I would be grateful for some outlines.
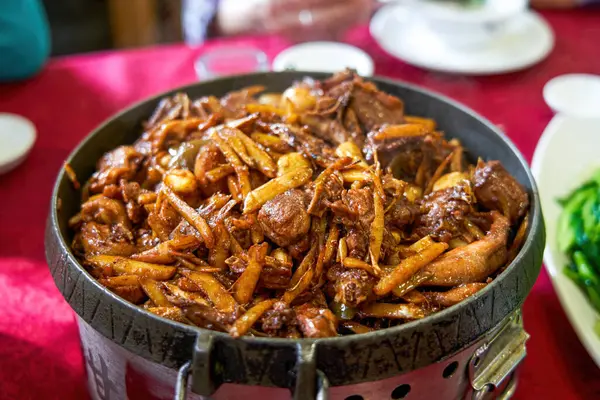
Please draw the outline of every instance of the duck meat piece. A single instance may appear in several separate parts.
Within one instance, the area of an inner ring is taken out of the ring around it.
[[[402,137],[391,140],[382,140],[376,139],[377,131],[371,131],[367,136],[366,142],[363,151],[367,160],[373,162],[375,153],[377,152],[379,161],[383,169],[390,167],[393,173],[396,178],[408,181],[414,180],[414,178],[423,158],[423,149],[426,135]]]
[[[335,301],[353,307],[373,297],[373,288],[376,282],[376,278],[368,274],[365,270],[357,269],[346,269],[337,278],[334,283],[335,295]]]
[[[372,83],[359,81],[355,79],[350,104],[350,108],[355,112],[358,119],[364,127],[366,131],[371,131],[385,124],[400,124],[404,122],[404,105],[402,101],[396,97],[380,91]]]
[[[298,241],[307,234],[310,228],[310,217],[307,211],[307,205],[304,193],[297,189],[291,189],[266,202],[261,208],[258,214],[258,220],[259,224],[266,236],[279,246],[284,247],[288,246]]]
[[[136,246],[132,242],[130,230],[125,230],[122,225],[115,225],[111,226],[98,223],[93,221],[84,223],[81,227],[81,234],[79,237],[80,242],[86,254],[93,255],[129,256],[137,252]]]
[[[369,241],[369,229],[360,229],[355,227],[347,228],[346,241],[348,252],[348,256],[358,259],[365,259],[368,253]]]
[[[257,125],[261,126],[269,132],[276,135],[297,151],[302,153],[312,160],[318,165],[325,168],[335,161],[336,157],[333,148],[322,139],[311,134],[309,130],[304,128],[279,123],[265,124],[257,121]]]
[[[480,160],[477,165],[473,178],[475,196],[480,203],[488,209],[502,212],[509,219],[512,224],[516,223],[527,211],[529,204],[528,194],[524,188],[505,169],[499,161],[490,161],[486,163]]]
[[[447,287],[461,285],[466,283],[483,282],[507,262],[507,243],[510,226],[509,220],[500,213],[493,211],[492,216],[493,221],[490,230],[484,238],[461,247],[456,248],[445,253],[422,269],[422,273],[428,273],[433,276],[422,285],[428,286],[442,286]]]
[[[224,116],[231,118],[240,118],[244,116],[244,107],[249,104],[257,103],[255,96],[259,93],[264,91],[265,87],[258,85],[252,86],[236,91],[230,92],[220,100],[220,104],[223,108]]]
[[[344,225],[356,226],[357,225],[364,229],[369,229],[370,225],[374,218],[373,194],[371,188],[365,187],[359,189],[353,188],[346,190],[341,193],[341,199],[330,204],[330,207],[334,213],[338,222]]]
[[[329,94],[331,90],[345,83],[351,83],[357,76],[354,70],[348,69],[344,69],[346,70],[336,73],[329,78],[318,83],[318,84],[323,91]]]
[[[299,329],[305,338],[312,338],[333,337],[337,336],[337,319],[331,310],[327,306],[321,307],[309,303],[305,303],[294,308]]]
[[[473,197],[471,189],[468,185],[458,185],[439,190],[431,193],[424,198],[421,206],[421,212],[416,222],[415,232],[419,238],[430,234],[432,238],[438,241],[448,242],[453,238],[459,236],[464,229],[464,220],[472,209]]]
[[[420,206],[416,204],[411,203],[404,199],[401,199],[397,201],[385,215],[385,226],[393,226],[402,229],[413,224],[420,214]]]
[[[90,190],[93,194],[102,192],[105,186],[113,184],[118,184],[121,179],[130,180],[134,179],[145,157],[132,146],[121,146],[103,155],[97,166],[98,171],[94,173],[90,181]]]
[[[352,140],[352,136],[338,120],[320,116],[312,115],[303,115],[300,120],[302,124],[308,126],[312,133],[331,144],[336,146],[342,143]]]
[[[276,302],[272,308],[264,313],[262,319],[262,331],[271,336],[278,336],[285,328],[297,325],[296,315],[295,311],[282,302]]]

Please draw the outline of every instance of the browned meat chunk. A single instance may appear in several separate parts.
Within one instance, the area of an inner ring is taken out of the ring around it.
[[[370,227],[374,217],[373,195],[371,189],[367,188],[355,189],[352,188],[342,192],[341,199],[331,204],[330,206],[335,216],[334,220],[347,226],[347,233],[346,238],[349,255],[351,257],[362,259],[366,256],[368,252]]]
[[[295,309],[298,326],[304,337],[309,338],[332,337],[337,335],[337,320],[334,314],[327,307],[321,308],[309,303],[305,303],[294,308]]]
[[[272,309],[268,311],[263,315],[262,322],[262,329],[264,332],[273,336],[278,336],[279,332],[286,327],[296,325],[296,315],[293,309],[287,307],[285,303],[279,302],[274,305]]]
[[[341,273],[335,282],[335,300],[340,303],[350,306],[356,306],[365,301],[373,295],[372,289],[375,283],[376,279],[363,270],[357,269],[347,269]]]
[[[257,123],[260,127],[262,125],[266,131],[278,136],[283,140],[291,147],[302,153],[313,160],[319,165],[325,168],[335,159],[334,153],[334,149],[322,139],[311,134],[308,129],[300,128],[290,125],[275,123],[271,124]]]
[[[431,193],[425,197],[421,206],[421,213],[416,223],[417,225],[415,231],[419,237],[430,235],[438,241],[442,241],[446,242],[459,235],[464,229],[464,220],[471,209],[471,205],[473,201],[473,197],[469,186],[465,185],[457,185]]]
[[[266,236],[279,246],[284,247],[291,245],[299,240],[308,233],[310,226],[310,217],[307,212],[307,206],[303,192],[299,190],[293,189],[279,195],[264,204],[258,214],[258,221]]]
[[[98,164],[98,171],[92,177],[90,181],[90,189],[93,193],[97,193],[101,192],[105,185],[118,184],[120,179],[130,180],[134,178],[143,160],[143,156],[132,146],[121,146],[107,153],[102,157]]]
[[[369,231],[356,228],[348,228],[346,238],[346,242],[348,249],[348,256],[359,259],[364,259],[368,253],[369,239]]]
[[[492,212],[493,221],[490,230],[484,238],[465,246],[456,248],[443,254],[431,263],[423,268],[423,272],[432,274],[432,278],[425,282],[424,285],[433,286],[453,286],[476,282],[483,282],[507,261],[507,251],[506,247],[510,225],[507,218],[496,212]]]
[[[288,288],[292,274],[292,267],[291,263],[289,264],[278,263],[274,263],[274,265],[266,265],[263,269],[260,278],[259,282],[262,287],[269,289],[284,289]]]
[[[526,191],[505,169],[499,161],[491,161],[484,163],[480,160],[475,171],[473,179],[476,198],[483,206],[491,210],[496,210],[502,212],[513,224],[526,213],[529,204],[528,195]]]
[[[379,91],[372,83],[359,83],[355,82],[350,106],[353,110],[366,131],[370,131],[384,124],[398,124],[403,122],[404,118],[404,106],[402,101],[396,97]]]
[[[322,115],[303,115],[301,118],[301,123],[307,125],[314,134],[323,139],[329,143],[337,146],[345,142],[351,141],[361,148],[365,140],[365,136],[362,131],[359,121],[356,114],[353,109],[347,108],[339,107],[335,120]]]
[[[414,222],[416,218],[419,214],[419,206],[415,204],[410,203],[405,200],[400,200],[396,202],[385,216],[385,222],[386,226],[390,225],[399,228],[403,228],[410,225]]]
[[[131,242],[131,233],[120,225],[105,225],[94,222],[87,222],[82,225],[80,240],[86,254],[94,255],[99,254],[117,256],[129,256],[137,252],[136,246]]]
[[[301,122],[307,125],[314,134],[324,140],[334,145],[338,145],[347,141],[352,140],[351,134],[347,131],[343,125],[337,120],[319,116],[311,115],[302,116]]]
[[[182,308],[186,317],[198,327],[220,331],[226,331],[228,326],[235,320],[235,315],[227,313],[220,312],[215,309],[214,308],[198,304],[191,304]]]
[[[352,188],[341,193],[341,199],[331,204],[330,206],[339,222],[345,225],[355,226],[358,225],[363,228],[368,229],[374,217],[373,198],[372,190],[366,187],[358,189]]]

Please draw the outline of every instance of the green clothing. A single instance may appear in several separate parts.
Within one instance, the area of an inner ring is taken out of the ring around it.
[[[42,68],[50,54],[50,32],[44,9],[40,0],[0,0],[0,81],[6,81],[23,79],[32,76]]]

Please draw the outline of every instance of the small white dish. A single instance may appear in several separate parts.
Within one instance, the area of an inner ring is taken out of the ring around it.
[[[546,128],[536,147],[532,163],[532,171],[537,183],[544,215],[547,239],[544,255],[544,263],[563,308],[580,340],[596,363],[600,368],[600,338],[593,329],[599,316],[578,286],[562,272],[567,263],[567,257],[559,251],[557,243],[557,227],[560,214],[562,210],[557,201],[587,180],[600,165],[600,160],[597,150],[600,146],[600,118],[592,119],[583,119],[557,115]]]
[[[468,75],[483,75],[505,73],[520,70],[536,64],[548,56],[554,45],[554,35],[548,24],[536,13],[529,11],[522,12],[503,25],[502,29],[486,42],[486,46],[476,46],[467,50],[458,46],[452,46],[419,18],[415,17],[409,6],[401,4],[391,4],[381,8],[371,20],[370,31],[376,42],[389,54],[411,64],[422,68]]]
[[[29,120],[19,115],[7,113],[0,113],[0,174],[3,174],[15,168],[24,161],[35,142],[36,138],[36,129],[33,123]]]
[[[359,75],[364,76],[369,76],[373,75],[374,69],[374,64],[372,58],[362,50],[356,47],[347,44],[334,42],[309,42],[297,45],[288,48],[277,55],[273,62],[273,71],[296,70],[314,72],[325,72],[334,73],[349,68],[356,70]]]
[[[588,74],[568,74],[558,76],[552,79],[544,86],[543,95],[546,102],[551,109],[556,112],[575,117],[590,118],[600,118],[600,76]]]

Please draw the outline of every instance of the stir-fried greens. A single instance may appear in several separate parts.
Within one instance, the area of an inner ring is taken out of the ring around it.
[[[560,217],[558,227],[558,241],[559,249],[569,256],[569,263],[564,269],[564,273],[578,285],[586,294],[593,307],[600,312],[600,171],[595,174],[594,178],[586,182],[560,202],[563,207],[563,211]]]
[[[347,70],[321,82],[306,78],[281,93],[263,93],[264,87],[251,87],[230,93],[220,99],[208,96],[193,100],[183,93],[163,99],[143,127],[142,136],[132,145],[123,145],[103,155],[94,174],[82,188],[82,210],[69,221],[76,234],[71,248],[97,281],[117,294],[159,316],[205,328],[228,332],[234,336],[249,335],[296,338],[333,336],[346,333],[362,333],[421,318],[463,300],[485,287],[516,255],[524,239],[527,225],[528,193],[496,160],[469,165],[460,141],[445,139],[433,120],[405,114],[403,101],[382,91]]]

